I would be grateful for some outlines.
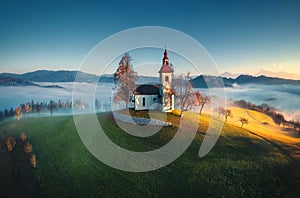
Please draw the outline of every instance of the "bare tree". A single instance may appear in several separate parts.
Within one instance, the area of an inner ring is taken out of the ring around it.
[[[120,62],[119,61],[119,66],[117,70],[114,75],[114,80],[116,87],[116,92],[114,96],[114,101],[125,101],[126,107],[127,108],[130,101],[130,96],[133,92],[136,87],[137,74],[134,71],[132,67],[130,62],[131,58],[127,52],[122,58]]]
[[[248,124],[249,123],[248,119],[247,119],[243,117],[241,117],[240,120],[241,124],[241,128],[243,128],[244,124]]]
[[[228,118],[228,117],[232,117],[233,115],[231,110],[230,109],[226,109],[225,112],[225,122],[227,122]]]
[[[183,112],[190,110],[195,105],[196,97],[195,93],[193,92],[193,88],[190,82],[191,79],[190,74],[190,73],[185,74],[187,75],[181,75],[175,78],[174,81],[174,88],[173,90],[174,94],[178,99],[178,105],[180,106],[180,110],[181,110],[180,116],[182,116]]]
[[[57,103],[55,101],[51,100],[50,101],[48,105],[48,109],[50,112],[52,117],[53,112],[57,107]]]
[[[225,115],[225,108],[221,107],[218,108],[214,111],[217,111],[219,115],[220,118],[221,115]]]
[[[195,92],[196,100],[197,102],[200,107],[199,114],[201,115],[203,109],[205,105],[211,102],[211,101],[210,97],[207,96],[199,91],[197,91]]]
[[[221,115],[225,116],[225,122],[227,122],[228,118],[229,117],[233,117],[232,111],[230,109],[226,109],[222,107],[220,107],[219,109],[218,107],[219,117]]]
[[[37,114],[38,112],[38,116],[39,116],[42,106],[42,104],[38,103],[36,103],[35,107],[36,109]]]

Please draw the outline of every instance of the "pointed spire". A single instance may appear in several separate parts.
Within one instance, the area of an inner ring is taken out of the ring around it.
[[[164,59],[168,59],[168,53],[166,48],[166,44],[165,46],[164,57]]]
[[[161,69],[160,69],[159,73],[163,72],[164,73],[173,73],[174,71],[173,67],[172,66],[169,61],[168,54],[167,50],[165,48],[164,55],[164,56]]]
[[[169,62],[168,53],[165,47],[163,62],[163,65],[169,65]]]

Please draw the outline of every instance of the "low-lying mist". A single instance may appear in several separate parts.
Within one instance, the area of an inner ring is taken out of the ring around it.
[[[300,87],[292,85],[260,85],[250,84],[241,86],[237,85],[229,88],[224,88],[227,96],[227,100],[240,100],[242,99],[258,105],[265,103],[277,108],[279,112],[283,113],[287,119],[291,119],[300,120]],[[27,86],[29,87],[0,87],[1,98],[0,99],[0,110],[4,110],[6,108],[15,108],[21,104],[33,100],[36,102],[48,102],[52,100],[58,101],[59,99],[65,101],[67,100],[72,101],[73,83],[57,83],[57,85],[64,87],[63,89],[57,88],[46,88]],[[91,91],[95,93],[95,98],[99,100],[102,103],[109,103],[114,84],[108,83],[103,83],[99,84],[95,91],[95,85],[87,83],[82,83],[77,92],[76,92],[78,97],[85,101],[92,101],[87,96]],[[213,92],[221,91],[221,88],[214,88]],[[208,93],[209,90],[202,89],[201,91]],[[54,83],[39,83],[45,85],[52,84]],[[91,107],[93,104],[89,104]]]

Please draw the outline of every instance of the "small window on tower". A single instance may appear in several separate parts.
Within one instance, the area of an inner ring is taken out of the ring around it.
[[[165,81],[169,82],[167,81],[169,81],[169,76],[165,76]]]

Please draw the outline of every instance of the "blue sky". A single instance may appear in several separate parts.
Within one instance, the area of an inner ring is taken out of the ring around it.
[[[294,1],[166,1],[99,1],[95,2],[71,1],[48,1],[5,1],[1,3],[0,10],[0,72],[12,72],[21,73],[38,69],[69,69],[76,70],[88,52],[102,40],[111,35],[123,30],[139,26],[163,26],[176,29],[185,33],[199,41],[208,51],[214,59],[222,72],[228,71],[234,73],[254,73],[265,70],[276,72],[286,72],[300,74],[300,1]],[[162,57],[158,57],[160,61]]]

